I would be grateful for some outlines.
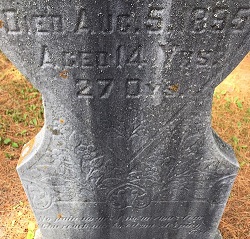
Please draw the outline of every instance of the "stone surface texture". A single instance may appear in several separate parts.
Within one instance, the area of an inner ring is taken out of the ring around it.
[[[215,235],[215,239],[223,239],[221,234],[218,229],[216,236]],[[36,239],[36,238],[35,237],[35,239]]]
[[[43,239],[43,237],[39,228],[35,233],[34,239]]]
[[[211,128],[211,105],[214,88],[233,70],[249,50],[250,4],[248,0],[183,0],[58,0],[20,1],[0,0],[0,48],[7,56],[43,95],[45,111],[45,125],[39,134],[24,147],[17,169],[35,215],[44,239],[118,239],[212,239],[220,237],[217,228],[238,169],[238,164],[231,148],[222,141]]]

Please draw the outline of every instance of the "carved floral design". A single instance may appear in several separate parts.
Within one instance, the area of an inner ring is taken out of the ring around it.
[[[84,159],[82,160],[92,160],[90,159],[95,158],[97,154],[96,149],[94,145],[85,145],[81,144],[75,148],[75,151],[77,155],[82,155],[80,156]]]
[[[47,189],[42,186],[38,184],[24,179],[23,182],[23,184],[27,192],[32,203],[33,208],[35,209],[44,210],[50,207],[52,203],[52,198]]]
[[[73,131],[64,124],[56,126],[58,134],[53,136],[60,144],[43,159],[43,163],[36,166],[42,176],[40,182],[43,188],[49,187],[53,189],[55,201],[66,201],[107,202],[113,207],[119,209],[130,207],[140,209],[148,206],[153,201],[191,200],[209,201],[208,192],[217,188],[224,188],[221,178],[223,174],[232,175],[233,167],[226,168],[219,159],[209,159],[209,154],[206,160],[199,158],[204,152],[209,128],[205,128],[199,117],[182,117],[183,113],[192,108],[190,103],[178,110],[172,117],[170,121],[166,122],[152,138],[142,144],[136,144],[137,148],[130,151],[126,149],[124,158],[117,157],[121,151],[115,151],[107,147],[106,153],[101,152],[96,144],[90,140],[82,133]],[[112,135],[117,135],[117,141],[121,138],[123,142],[128,142],[140,136],[140,131],[146,127],[135,117],[131,129],[114,128]],[[39,195],[41,208],[45,207],[47,195],[41,191],[35,195]],[[219,193],[213,203],[221,203]],[[212,177],[213,183],[207,184]],[[121,122],[121,127],[126,124]],[[79,178],[79,183],[74,179]],[[195,184],[195,192],[193,190]]]
[[[119,186],[110,191],[108,195],[107,200],[113,207],[121,209],[131,206],[131,207],[140,209],[141,208],[147,207],[151,202],[151,198],[150,194],[145,190],[147,189],[131,184],[127,183],[125,184],[119,185]]]

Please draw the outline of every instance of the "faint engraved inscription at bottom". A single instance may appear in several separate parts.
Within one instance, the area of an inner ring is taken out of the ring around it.
[[[175,230],[183,229],[190,230],[191,233],[194,230],[198,230],[202,227],[204,218],[199,216],[159,216],[155,217],[139,216],[134,216],[115,218],[114,219],[101,217],[90,217],[76,218],[69,216],[71,217],[61,217],[63,218],[53,220],[49,218],[42,220],[41,228],[46,229],[94,229],[111,227],[112,228],[157,228],[161,229],[167,228]]]

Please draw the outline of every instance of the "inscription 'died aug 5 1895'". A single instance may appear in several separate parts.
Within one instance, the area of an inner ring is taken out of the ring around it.
[[[118,239],[221,239],[217,228],[238,169],[238,165],[231,148],[222,141],[211,128],[210,116],[213,90],[231,71],[249,51],[250,3],[246,0],[233,1],[193,0],[188,1],[170,0],[109,0],[17,1],[2,0],[0,4],[0,48],[43,95],[45,111],[45,125],[38,135],[24,147],[17,169],[39,225],[43,239],[83,239]]]

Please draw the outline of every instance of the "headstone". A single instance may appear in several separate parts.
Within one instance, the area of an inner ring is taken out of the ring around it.
[[[187,1],[173,0],[58,0],[20,1],[0,0],[0,48],[43,95],[45,111],[45,125],[38,135],[24,147],[17,169],[35,215],[44,239],[100,239],[216,239],[221,238],[217,228],[238,169],[238,164],[231,148],[222,141],[211,128],[211,105],[214,89],[236,66],[249,50],[250,5],[248,0],[191,0]]]
[[[42,235],[40,229],[39,229],[37,230],[36,230],[35,234],[34,239],[42,239]]]

